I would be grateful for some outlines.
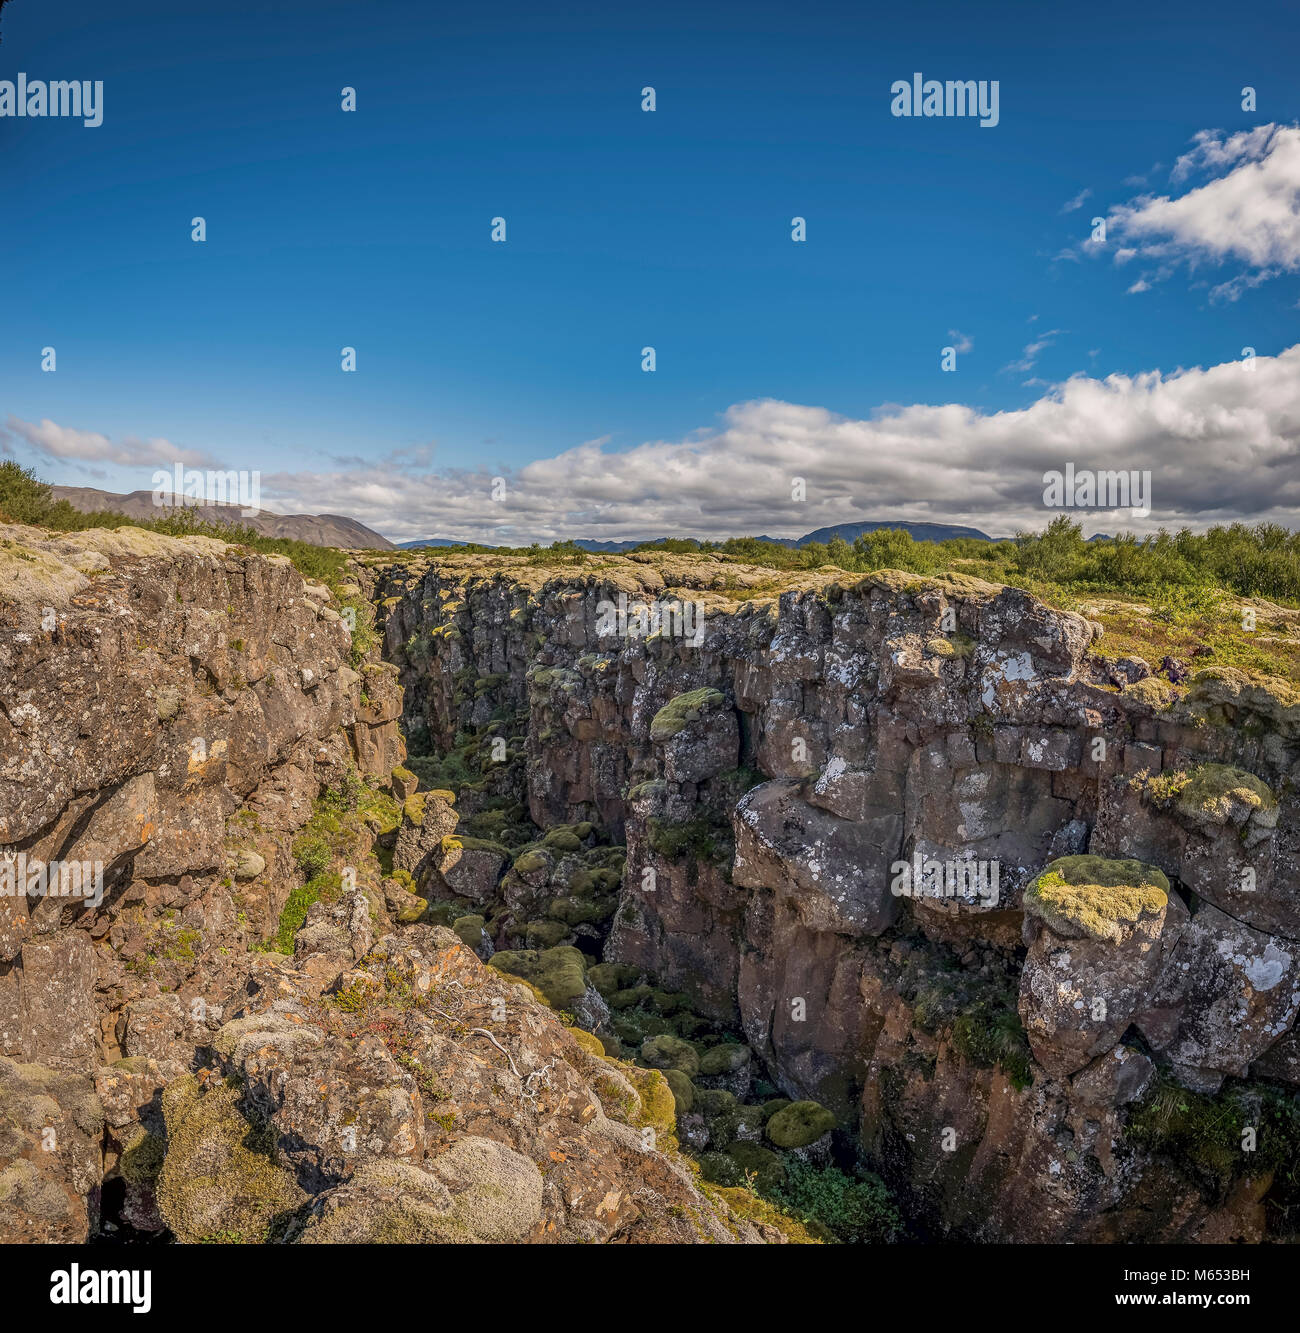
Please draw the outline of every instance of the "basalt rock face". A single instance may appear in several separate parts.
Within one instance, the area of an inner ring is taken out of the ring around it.
[[[1300,1080],[1292,1028],[1300,1008],[1300,834],[1296,818],[1300,708],[1291,689],[1220,669],[1173,690],[1137,661],[1103,661],[1093,623],[1016,591],[961,577],[777,575],[716,561],[646,554],[557,569],[506,556],[411,561],[378,575],[375,597],[386,619],[386,653],[399,670],[413,747],[439,751],[480,735],[483,782],[514,790],[541,829],[582,819],[627,839],[626,870],[602,960],[648,971],[703,1012],[735,1024],[783,1094],[828,1105],[893,1187],[923,1234],[990,1240],[1260,1239],[1271,1169],[1240,1153],[1227,1183],[1209,1184],[1136,1115],[1168,1078],[1208,1099],[1254,1077],[1282,1095]],[[1025,902],[1065,864],[1092,866],[1096,879],[1068,885],[1061,910]],[[1160,903],[1132,897],[1116,866],[1133,861],[1166,877]],[[492,761],[485,746],[494,731],[508,740]]]
[[[201,538],[177,539],[130,527],[61,535],[0,525],[0,1241],[81,1241],[98,1236],[232,1242],[783,1241],[785,1233],[702,1194],[674,1150],[671,1094],[662,1076],[604,1059],[526,986],[486,967],[457,935],[417,922],[429,905],[410,891],[412,868],[455,877],[453,850],[442,845],[457,816],[405,770],[398,672],[355,637],[346,591],[305,580],[289,561]],[[82,878],[52,877],[59,862]]]

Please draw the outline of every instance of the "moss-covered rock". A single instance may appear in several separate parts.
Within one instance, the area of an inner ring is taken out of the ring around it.
[[[641,1059],[648,1066],[655,1069],[679,1069],[687,1078],[692,1079],[700,1072],[700,1057],[694,1046],[678,1037],[667,1033],[644,1040],[641,1049]]]
[[[554,852],[562,854],[579,852],[582,847],[582,840],[571,828],[559,827],[547,833],[543,839],[542,845]]]
[[[532,876],[546,871],[551,864],[550,859],[545,853],[537,849],[533,849],[524,852],[514,860],[512,868],[516,874],[523,876]]]
[[[473,914],[459,917],[452,923],[452,928],[455,933],[466,946],[476,951],[483,947],[485,918],[481,915]]]
[[[529,950],[498,951],[489,961],[489,966],[530,983],[542,992],[552,1007],[567,1008],[586,992],[585,960],[581,952],[572,946],[558,946],[541,951]]]
[[[600,1039],[594,1034],[578,1027],[566,1027],[566,1029],[579,1045],[591,1055],[601,1058],[605,1057],[605,1049]]]
[[[772,1150],[752,1141],[737,1140],[732,1142],[726,1150],[726,1154],[739,1170],[741,1183],[763,1192],[768,1192],[784,1184],[787,1174],[785,1165],[778,1154]]]
[[[705,1088],[695,1084],[694,1089],[694,1108],[708,1120],[712,1120],[728,1114],[734,1110],[737,1105],[737,1100],[734,1094],[727,1090]]]
[[[157,1179],[157,1201],[162,1217],[180,1242],[261,1243],[274,1238],[293,1212],[307,1199],[291,1172],[271,1160],[269,1136],[263,1136],[238,1112],[239,1089],[223,1084],[203,1093],[192,1074],[170,1083],[163,1093],[162,1106],[167,1132],[167,1148]]]
[[[671,1068],[663,1071],[666,1080],[673,1093],[676,1107],[676,1113],[679,1117],[689,1112],[694,1102],[694,1086],[688,1076],[679,1069]]]
[[[557,946],[569,936],[570,930],[566,922],[555,920],[539,920],[529,922],[526,927],[525,936],[528,950],[544,951]]]
[[[748,1047],[735,1043],[727,1043],[713,1047],[705,1052],[699,1062],[699,1074],[705,1076],[715,1076],[729,1074],[741,1069],[750,1062],[751,1053]]]
[[[817,1102],[806,1100],[793,1102],[768,1118],[765,1129],[768,1139],[780,1149],[799,1149],[811,1145],[832,1129],[836,1122],[834,1114]]]
[[[676,696],[657,712],[651,723],[650,736],[652,741],[661,742],[669,740],[706,712],[721,706],[725,701],[723,693],[712,687],[705,687]]]
[[[1133,859],[1109,859],[1088,854],[1061,858],[1049,864],[1024,891],[1024,911],[1043,920],[1054,932],[1067,938],[1080,937],[1121,942],[1127,928],[1146,915],[1157,916],[1166,909],[1170,888],[1168,879],[1160,870]]]
[[[588,980],[605,999],[627,986],[639,975],[638,969],[628,964],[616,963],[600,963],[588,969]]]
[[[1260,824],[1270,817],[1276,823],[1277,798],[1261,779],[1239,768],[1224,764],[1208,763],[1189,770],[1174,802],[1176,810],[1189,819],[1216,824],[1241,823],[1252,817]]]

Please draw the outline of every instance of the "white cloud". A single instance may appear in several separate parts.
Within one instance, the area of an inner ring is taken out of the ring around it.
[[[1123,241],[1114,256],[1118,263],[1137,255],[1162,262],[1161,278],[1169,275],[1180,262],[1190,266],[1236,262],[1254,271],[1255,279],[1246,283],[1234,278],[1216,288],[1218,299],[1236,299],[1245,285],[1255,285],[1276,273],[1300,271],[1300,127],[1269,124],[1226,137],[1216,131],[1203,131],[1195,137],[1195,148],[1177,161],[1171,179],[1180,182],[1196,171],[1224,172],[1177,197],[1147,195],[1111,209],[1107,221],[1109,242]],[[1097,254],[1102,247],[1085,243],[1080,249]]]
[[[1089,188],[1085,188],[1073,198],[1065,203],[1060,210],[1062,214],[1070,213],[1079,209],[1092,195],[1093,191]]]
[[[948,335],[953,341],[954,351],[958,354],[963,355],[970,352],[973,348],[973,338],[954,329],[950,329]]]
[[[1020,357],[1003,367],[1003,373],[1027,373],[1034,368],[1041,353],[1054,344],[1056,338],[1064,330],[1054,329],[1040,334],[1025,346]]]
[[[429,536],[506,545],[584,536],[611,540],[671,535],[710,538],[759,533],[794,536],[834,522],[887,517],[969,524],[999,536],[1023,526],[1040,527],[1050,515],[1041,507],[1042,473],[1071,461],[1078,467],[1152,470],[1154,513],[1141,527],[1268,519],[1300,527],[1300,348],[1298,344],[1277,356],[1257,358],[1253,372],[1236,361],[1212,367],[1096,378],[1081,374],[1051,387],[1025,409],[987,414],[957,403],[897,406],[865,420],[838,416],[824,408],[767,400],[739,404],[726,411],[719,428],[675,441],[651,441],[621,451],[595,440],[506,473],[506,500],[490,500],[492,469],[413,473],[387,461],[362,468],[263,476],[264,502],[280,512],[334,512],[353,516],[397,540]],[[808,502],[790,501],[791,479],[806,478]],[[1109,531],[1132,522],[1099,516],[1097,526]]]
[[[1193,138],[1194,147],[1192,151],[1179,157],[1170,173],[1171,181],[1180,182],[1199,169],[1219,169],[1244,159],[1257,161],[1267,151],[1275,126],[1268,124],[1227,136],[1216,130],[1199,131]]]
[[[125,436],[116,444],[106,435],[61,426],[49,419],[42,419],[39,424],[28,423],[10,414],[0,436],[7,433],[17,437],[46,459],[54,460],[113,463],[131,466],[170,465],[179,462],[191,466],[210,467],[216,465],[209,456],[199,451],[181,448],[162,438],[144,440],[134,436]]]
[[[578,537],[618,540],[667,536],[798,535],[834,522],[888,518],[968,524],[996,536],[1043,524],[1052,515],[1042,507],[1043,473],[1072,461],[1077,468],[1152,470],[1153,514],[1138,528],[1268,520],[1300,528],[1300,354],[1299,344],[1275,356],[1258,356],[1251,371],[1237,360],[1210,367],[1099,377],[1079,374],[1047,388],[1025,409],[987,413],[959,403],[892,405],[865,419],[842,417],[824,408],[765,399],[734,405],[713,429],[618,450],[601,438],[517,468],[432,469],[420,451],[390,455],[370,462],[348,459],[318,470],[262,474],[263,504],[278,513],[335,513],[356,518],[395,540],[431,537],[511,545]],[[73,437],[82,456],[104,448],[105,437],[67,431],[47,421],[43,437],[65,449]],[[1136,526],[1128,516],[1080,515],[1088,532]],[[790,500],[793,477],[806,478],[807,502]],[[505,500],[492,501],[492,479],[506,477]]]

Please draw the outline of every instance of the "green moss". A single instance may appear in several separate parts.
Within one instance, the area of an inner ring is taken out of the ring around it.
[[[835,1126],[835,1115],[815,1101],[795,1101],[767,1119],[765,1131],[768,1138],[778,1147],[786,1149],[802,1148],[814,1143]]]
[[[1256,776],[1238,768],[1223,764],[1207,763],[1192,769],[1176,800],[1176,808],[1182,813],[1195,817],[1205,817],[1219,823],[1226,823],[1236,807],[1247,807],[1250,811],[1268,813],[1276,807],[1277,801],[1269,787]]]
[[[694,1106],[706,1119],[711,1121],[728,1115],[734,1111],[738,1104],[736,1097],[731,1092],[720,1089],[710,1089],[694,1085]]]
[[[649,1038],[643,1042],[640,1055],[643,1062],[652,1068],[661,1069],[676,1069],[692,1079],[700,1072],[700,1057],[693,1045],[673,1035],[664,1034]]]
[[[525,934],[527,948],[531,950],[547,950],[560,944],[570,933],[570,928],[561,920],[539,920],[527,923]]]
[[[512,868],[518,874],[526,876],[545,870],[550,866],[550,859],[541,851],[535,849],[526,851],[515,859]]]
[[[161,1170],[166,1150],[166,1140],[160,1135],[152,1134],[139,1127],[137,1133],[121,1155],[119,1169],[123,1177],[133,1185],[153,1186]]]
[[[699,1073],[704,1076],[719,1076],[738,1071],[750,1062],[750,1052],[748,1047],[735,1043],[725,1043],[707,1050],[700,1059]]]
[[[734,1141],[726,1148],[726,1154],[738,1171],[740,1178],[734,1182],[719,1182],[726,1183],[745,1184],[761,1193],[769,1193],[785,1184],[787,1179],[787,1166],[778,1153],[757,1143],[746,1141]]]
[[[650,734],[651,741],[660,742],[668,740],[700,717],[703,712],[713,710],[724,703],[724,695],[718,690],[710,686],[678,695],[657,712],[651,723]]]
[[[1027,888],[1024,897],[1025,911],[1044,920],[1052,929],[1067,936],[1084,935],[1093,939],[1121,941],[1124,923],[1137,923],[1144,915],[1157,915],[1165,909],[1170,889],[1168,879],[1159,869],[1131,859],[1108,859],[1088,854],[1060,858],[1047,866]]]
[[[762,1198],[745,1187],[724,1187],[705,1185],[703,1189],[707,1196],[726,1207],[736,1218],[771,1228],[784,1235],[789,1243],[807,1245],[822,1244],[833,1237],[819,1228],[817,1232],[772,1202]]]
[[[341,889],[341,877],[337,874],[326,874],[317,876],[292,890],[281,913],[276,932],[268,946],[271,950],[289,955],[294,952],[294,937],[303,924],[311,906],[319,900],[329,901]]]
[[[1222,1191],[1234,1177],[1274,1173],[1277,1186],[1292,1196],[1300,1181],[1300,1104],[1294,1094],[1263,1084],[1244,1082],[1231,1085],[1212,1097],[1185,1089],[1162,1070],[1131,1115],[1125,1131],[1126,1137],[1168,1158]],[[1243,1150],[1244,1130],[1254,1129],[1255,1149]]]
[[[582,1048],[590,1054],[597,1057],[604,1058],[605,1054],[604,1048],[599,1038],[584,1029],[573,1027],[566,1027],[566,1029]]]
[[[1125,700],[1132,699],[1158,710],[1166,708],[1176,699],[1176,692],[1173,687],[1158,677],[1152,676],[1127,686],[1123,692]]]
[[[453,923],[452,928],[454,932],[467,947],[477,950],[482,943],[482,937],[485,920],[482,915],[468,915],[457,918]]]
[[[564,1009],[584,994],[586,989],[585,961],[581,952],[570,946],[557,946],[540,952],[532,950],[498,951],[489,961],[489,966],[529,982],[544,994],[552,1007]]]
[[[735,848],[728,827],[719,823],[708,815],[698,815],[689,820],[675,823],[657,819],[648,820],[648,842],[656,855],[669,859],[687,858],[698,863],[719,864],[730,861]]]
[[[582,850],[582,839],[570,828],[561,827],[552,830],[545,835],[542,841],[543,846],[557,853],[572,853]]]
[[[261,1243],[271,1239],[306,1198],[290,1172],[270,1159],[270,1135],[258,1131],[238,1112],[239,1089],[222,1083],[201,1095],[195,1077],[188,1075],[169,1084],[163,1093],[162,1106],[167,1132],[167,1148],[157,1179],[158,1209],[179,1242],[188,1243],[211,1241]]]
[[[679,1069],[671,1068],[663,1071],[666,1079],[673,1093],[677,1115],[681,1116],[689,1112],[692,1108],[694,1101],[694,1087],[689,1077]]]
[[[640,1108],[635,1120],[636,1128],[651,1127],[655,1133],[657,1147],[663,1150],[676,1147],[676,1102],[672,1089],[663,1072],[657,1069],[643,1069],[633,1065],[620,1064],[619,1069],[634,1087],[640,1099]]]

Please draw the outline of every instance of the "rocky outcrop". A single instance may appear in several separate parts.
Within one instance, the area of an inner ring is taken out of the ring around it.
[[[1159,1074],[1207,1096],[1264,1069],[1284,1098],[1297,1063],[1286,1055],[1296,1014],[1296,779],[1300,774],[1300,694],[1220,668],[1166,686],[1140,660],[1101,657],[1094,622],[976,579],[883,571],[854,581],[833,571],[783,576],[716,558],[649,553],[549,563],[517,556],[410,559],[381,575],[375,595],[387,614],[387,648],[405,686],[407,731],[431,754],[453,752],[478,768],[469,788],[512,793],[541,830],[583,819],[628,844],[619,904],[599,957],[688,996],[696,1011],[734,1025],[782,1093],[831,1107],[929,1232],[986,1239],[1142,1239],[1211,1236],[1219,1197],[1170,1145],[1134,1127]],[[1254,1161],[1236,1149],[1238,1178],[1255,1178]]]
[[[189,1243],[778,1241],[785,1231],[703,1191],[677,1155],[671,1091],[661,1074],[626,1066],[562,1020],[531,985],[479,960],[493,951],[481,928],[439,929],[421,921],[442,896],[492,897],[512,863],[506,849],[459,836],[451,792],[419,792],[400,729],[402,688],[355,614],[365,569],[344,570],[330,586],[304,579],[288,560],[201,538],[176,539],[127,527],[56,536],[34,529],[0,529],[0,927],[0,1240],[37,1241],[164,1236]],[[530,881],[555,907],[560,937],[570,938],[613,910],[622,862],[587,829],[551,841]],[[582,954],[577,955],[578,1000],[587,996]],[[594,988],[585,1015],[608,1013]]]

